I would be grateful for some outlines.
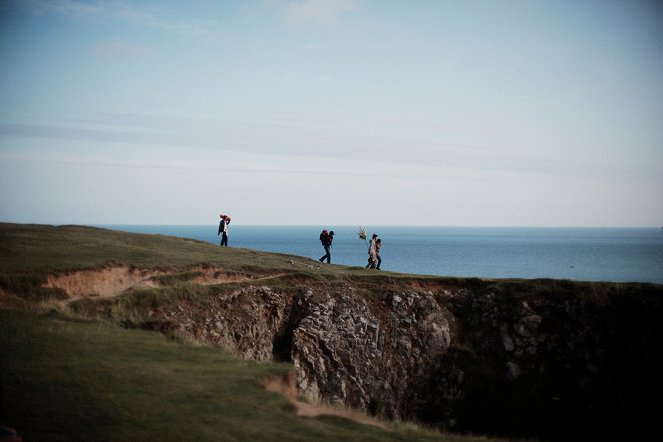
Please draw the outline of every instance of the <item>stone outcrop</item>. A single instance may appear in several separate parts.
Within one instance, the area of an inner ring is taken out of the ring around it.
[[[373,311],[366,298],[349,288],[334,296],[328,293],[316,294],[308,290],[297,302],[303,317],[293,332],[292,358],[297,371],[299,392],[313,400],[323,400],[365,409],[380,410],[393,418],[406,414],[409,402],[416,399],[411,387],[417,385],[434,370],[450,345],[450,335],[448,322],[431,294],[404,293],[391,295]]]
[[[601,288],[605,293],[596,295],[596,284],[551,282],[542,294],[538,283],[455,283],[449,287],[442,284],[359,285],[348,282],[334,284],[306,283],[286,288],[249,285],[216,293],[206,303],[182,302],[153,311],[151,327],[178,333],[227,349],[240,357],[262,361],[276,360],[294,363],[298,394],[312,402],[348,406],[393,419],[410,419],[447,430],[517,437],[566,438],[595,438],[597,425],[626,419],[629,426],[645,426],[648,415],[627,411],[631,407],[650,409],[648,395],[660,390],[657,371],[662,362],[654,339],[657,317],[663,310],[659,287],[623,286],[614,296],[609,285]]]
[[[213,307],[203,311],[196,305],[178,305],[167,311],[160,312],[159,328],[178,332],[229,350],[242,358],[261,361],[274,360],[289,360],[296,366],[298,391],[310,401],[342,405],[382,413],[393,418],[405,416],[412,401],[422,400],[415,388],[434,371],[451,343],[448,321],[431,293],[418,294],[413,292],[389,295],[384,301],[373,305],[349,285],[332,293],[325,290],[308,290],[298,295],[277,292],[267,287],[248,286],[228,294],[220,295],[211,299]]]

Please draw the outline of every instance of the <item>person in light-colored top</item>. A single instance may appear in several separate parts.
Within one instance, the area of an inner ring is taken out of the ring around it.
[[[368,256],[369,254],[368,263],[365,268],[369,268],[374,269],[376,268],[377,259],[376,250],[376,242],[378,237],[377,234],[373,234],[372,237],[373,238],[369,241]]]
[[[381,261],[380,251],[382,244],[381,238],[377,238],[375,245],[375,247],[377,263],[376,269],[380,271],[380,267],[382,260]]]

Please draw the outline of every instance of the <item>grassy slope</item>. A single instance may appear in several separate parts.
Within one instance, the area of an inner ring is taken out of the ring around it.
[[[287,373],[292,368],[285,364],[263,364],[239,360],[217,350],[178,343],[155,333],[122,329],[104,323],[45,317],[23,312],[0,311],[0,343],[3,355],[1,372],[1,419],[16,428],[25,440],[257,440],[445,440],[438,435],[405,431],[388,432],[339,418],[304,419],[295,417],[285,397],[261,389],[258,382],[263,376]]]
[[[261,364],[239,360],[214,349],[191,346],[168,339],[158,334],[135,330],[126,330],[101,322],[75,320],[56,316],[40,316],[25,312],[0,310],[0,423],[15,426],[26,440],[233,440],[472,440],[403,429],[388,432],[339,418],[325,417],[310,419],[296,418],[284,397],[260,389],[259,382],[262,377],[287,372],[292,367],[282,364]],[[274,273],[285,270],[313,278],[336,278],[355,273],[355,269],[332,266],[311,270],[309,259],[214,246],[190,240],[168,237],[130,234],[82,227],[31,226],[0,224],[0,287],[7,293],[17,293],[29,300],[31,291],[39,291],[37,298],[55,295],[39,288],[47,273],[59,270],[100,267],[112,262],[128,264],[144,268],[163,267],[185,269],[196,264],[208,262],[236,272]]]
[[[284,267],[293,258],[286,255],[263,254],[250,250],[231,248],[223,249],[206,242],[160,235],[145,235],[79,226],[45,226],[6,224],[0,223],[0,268],[4,271],[14,271],[48,272],[58,270],[90,268],[100,267],[110,262],[130,264],[144,268],[155,268],[180,267],[203,262],[208,262],[241,270],[249,270],[256,271]]]

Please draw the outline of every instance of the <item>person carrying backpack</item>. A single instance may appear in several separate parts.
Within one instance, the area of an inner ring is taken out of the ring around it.
[[[323,230],[320,235],[320,240],[323,246],[325,251],[325,255],[320,258],[319,261],[322,262],[326,259],[328,264],[330,262],[331,255],[330,252],[330,248],[332,247],[332,243],[334,235],[334,231],[327,232],[327,230]]]

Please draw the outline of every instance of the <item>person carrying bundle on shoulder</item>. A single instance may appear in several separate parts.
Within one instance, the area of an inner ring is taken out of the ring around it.
[[[231,220],[230,216],[222,214],[220,216],[221,220],[219,224],[219,227],[217,235],[222,234],[220,246],[228,246],[228,226]]]

